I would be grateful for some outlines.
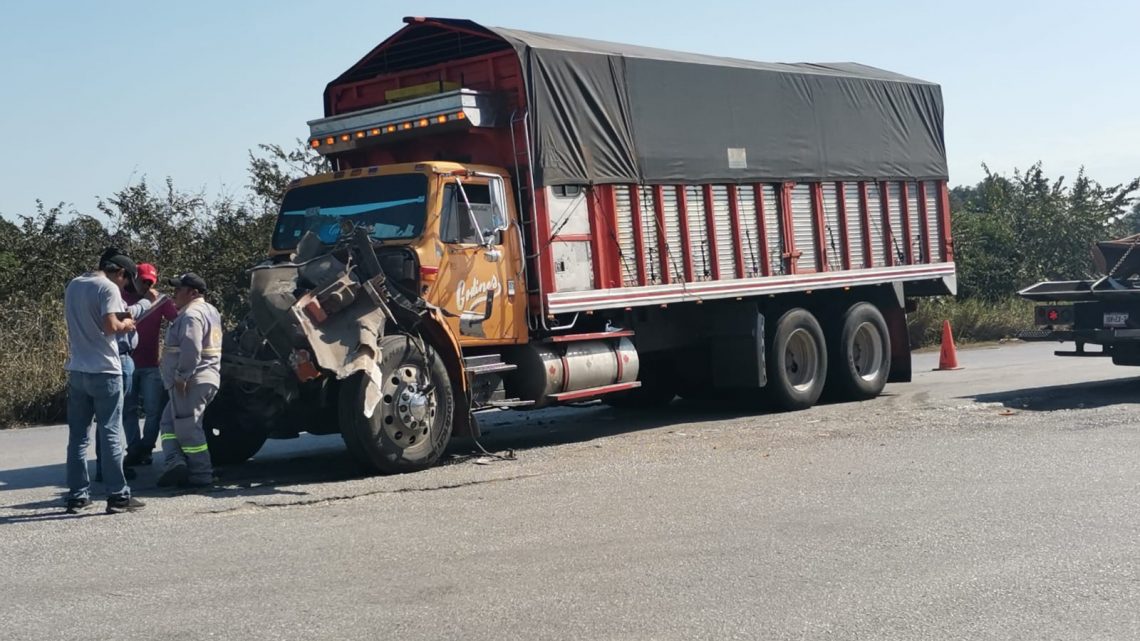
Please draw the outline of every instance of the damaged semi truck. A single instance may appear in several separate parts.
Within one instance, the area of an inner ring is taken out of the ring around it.
[[[856,64],[770,64],[488,27],[467,20],[408,18],[400,29],[326,86],[323,117],[310,122],[309,145],[332,162],[333,172],[294,181],[282,199],[269,260],[251,270],[251,312],[224,342],[222,390],[205,419],[214,461],[229,464],[252,456],[268,437],[340,433],[352,455],[374,471],[389,473],[419,470],[437,462],[451,437],[478,435],[478,411],[528,409],[598,398],[626,407],[665,404],[676,398],[760,398],[785,411],[812,407],[824,391],[849,401],[875,397],[887,383],[911,377],[905,314],[915,298],[955,292],[940,88],[935,84]]]

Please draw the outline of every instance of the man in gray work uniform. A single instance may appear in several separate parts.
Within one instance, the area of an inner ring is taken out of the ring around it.
[[[159,486],[179,486],[206,487],[213,483],[212,465],[202,424],[204,411],[215,395],[220,384],[222,326],[219,311],[204,299],[207,288],[205,281],[196,274],[187,273],[169,280],[174,289],[174,301],[180,312],[166,333],[159,373],[170,396],[160,423],[160,438],[166,467],[158,482]]]

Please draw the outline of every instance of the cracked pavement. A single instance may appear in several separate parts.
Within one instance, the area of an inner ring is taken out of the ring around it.
[[[399,477],[361,477],[336,435],[272,442],[250,463],[224,470],[220,486],[206,492],[170,492],[154,487],[158,466],[142,471],[132,486],[149,505],[139,514],[103,515],[101,502],[79,516],[64,516],[60,501],[66,431],[59,426],[0,432],[0,626],[4,639],[566,639],[952,639],[1140,639],[1140,422],[1136,418],[1140,378],[1100,359],[1056,359],[1047,344],[961,351],[962,371],[931,372],[937,353],[915,356],[915,383],[889,386],[886,395],[868,403],[822,406],[794,414],[758,414],[744,409],[678,401],[665,410],[633,414],[598,406],[498,414],[485,419],[483,445],[492,452],[514,451],[515,461],[482,457],[469,442],[455,442],[445,466]]]

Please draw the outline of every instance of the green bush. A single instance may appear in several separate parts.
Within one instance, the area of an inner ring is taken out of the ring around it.
[[[64,420],[66,404],[66,374],[63,368],[67,355],[67,339],[61,299],[38,302],[9,300],[5,304],[5,322],[0,324],[0,429],[23,423],[48,423]]]
[[[0,219],[0,297],[4,299],[4,322],[0,324],[0,427],[64,421],[66,405],[66,326],[62,310],[62,294],[70,278],[94,269],[100,252],[113,243],[139,262],[154,262],[163,277],[186,271],[198,272],[210,286],[209,299],[221,310],[225,323],[234,324],[245,314],[249,278],[245,270],[265,258],[278,202],[287,185],[295,178],[327,169],[327,165],[305,146],[292,151],[262,145],[260,155],[250,154],[250,181],[245,198],[226,194],[209,201],[203,194],[178,190],[170,178],[157,187],[144,179],[99,200],[94,216],[40,202],[30,214],[15,216],[15,222]]]
[[[950,321],[955,340],[960,343],[981,342],[990,342],[1012,337],[1020,330],[1033,328],[1033,303],[1019,298],[1008,298],[997,301],[985,301],[978,299],[956,299],[949,296],[920,300],[917,312],[907,315],[911,346],[915,348],[940,344],[943,320]]]

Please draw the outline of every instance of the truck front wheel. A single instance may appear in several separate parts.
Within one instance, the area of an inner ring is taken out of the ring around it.
[[[203,417],[203,426],[212,463],[217,466],[232,465],[244,462],[258,452],[268,438],[269,430],[267,417],[272,409],[263,399],[223,386],[213,401],[208,405]]]
[[[772,401],[778,408],[792,411],[810,408],[818,401],[824,387],[828,368],[826,344],[822,330],[816,318],[806,309],[794,308],[783,314],[776,323],[768,341],[766,358],[767,376],[767,387]]]
[[[442,455],[451,436],[454,402],[451,384],[444,364],[429,345],[421,350],[418,342],[405,335],[389,335],[380,340],[381,351],[379,399],[370,418],[364,415],[368,381],[363,375],[358,374],[345,381],[340,390],[340,421],[342,436],[351,455],[371,469],[384,474],[414,472],[433,466]]]

